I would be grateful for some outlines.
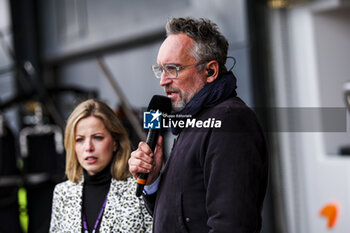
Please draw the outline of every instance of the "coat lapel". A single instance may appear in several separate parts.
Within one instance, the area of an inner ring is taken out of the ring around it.
[[[68,201],[66,206],[68,210],[72,210],[74,211],[69,211],[66,215],[68,219],[67,220],[70,225],[69,227],[72,231],[73,232],[81,232],[82,230],[82,222],[81,218],[82,204],[82,198],[83,180],[82,180],[75,186],[71,188],[73,189],[69,191],[70,195],[66,197]]]
[[[123,194],[126,190],[127,186],[126,186],[124,181],[119,181],[115,179],[112,179],[110,190],[108,194],[108,198],[105,210],[103,215],[101,224],[100,228],[100,232],[113,232],[120,227],[118,224],[120,222],[118,219],[122,214],[123,199],[122,196],[123,198],[122,192]]]

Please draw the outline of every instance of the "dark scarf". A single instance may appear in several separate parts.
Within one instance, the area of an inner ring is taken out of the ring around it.
[[[195,94],[195,95],[185,107],[185,108],[175,114],[182,115],[190,115],[194,118],[202,109],[212,107],[222,102],[231,96],[236,96],[237,81],[236,78],[231,71],[229,71],[216,79],[214,82],[206,84],[199,92]],[[173,134],[177,135],[181,132],[181,128],[171,128]]]

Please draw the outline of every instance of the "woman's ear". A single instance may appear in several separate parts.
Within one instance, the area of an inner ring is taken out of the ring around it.
[[[209,62],[208,62],[206,67],[207,77],[207,83],[213,83],[211,82],[215,81],[219,74],[219,65],[217,61],[213,60]]]

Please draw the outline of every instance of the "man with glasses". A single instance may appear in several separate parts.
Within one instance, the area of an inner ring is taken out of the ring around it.
[[[205,121],[209,119],[215,119],[221,122],[220,128],[208,128],[178,127],[172,128],[172,132],[177,136],[169,158],[162,168],[162,149],[163,137],[159,137],[154,154],[145,142],[140,142],[137,150],[133,151],[129,160],[130,171],[136,178],[138,173],[149,173],[143,196],[149,210],[153,216],[153,229],[155,233],[188,232],[261,232],[261,212],[267,184],[267,153],[263,134],[252,111],[236,95],[236,79],[231,71],[227,71],[225,65],[227,57],[228,43],[226,39],[218,30],[217,25],[207,19],[179,18],[173,18],[166,24],[167,37],[159,49],[156,65],[151,66],[166,94],[171,99],[173,113],[179,115],[188,115],[197,120]]]

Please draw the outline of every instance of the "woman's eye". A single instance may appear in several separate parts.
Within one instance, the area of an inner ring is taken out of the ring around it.
[[[103,138],[103,136],[95,136],[93,137],[97,140],[102,140]]]
[[[83,138],[76,138],[76,142],[82,142],[83,140]]]

